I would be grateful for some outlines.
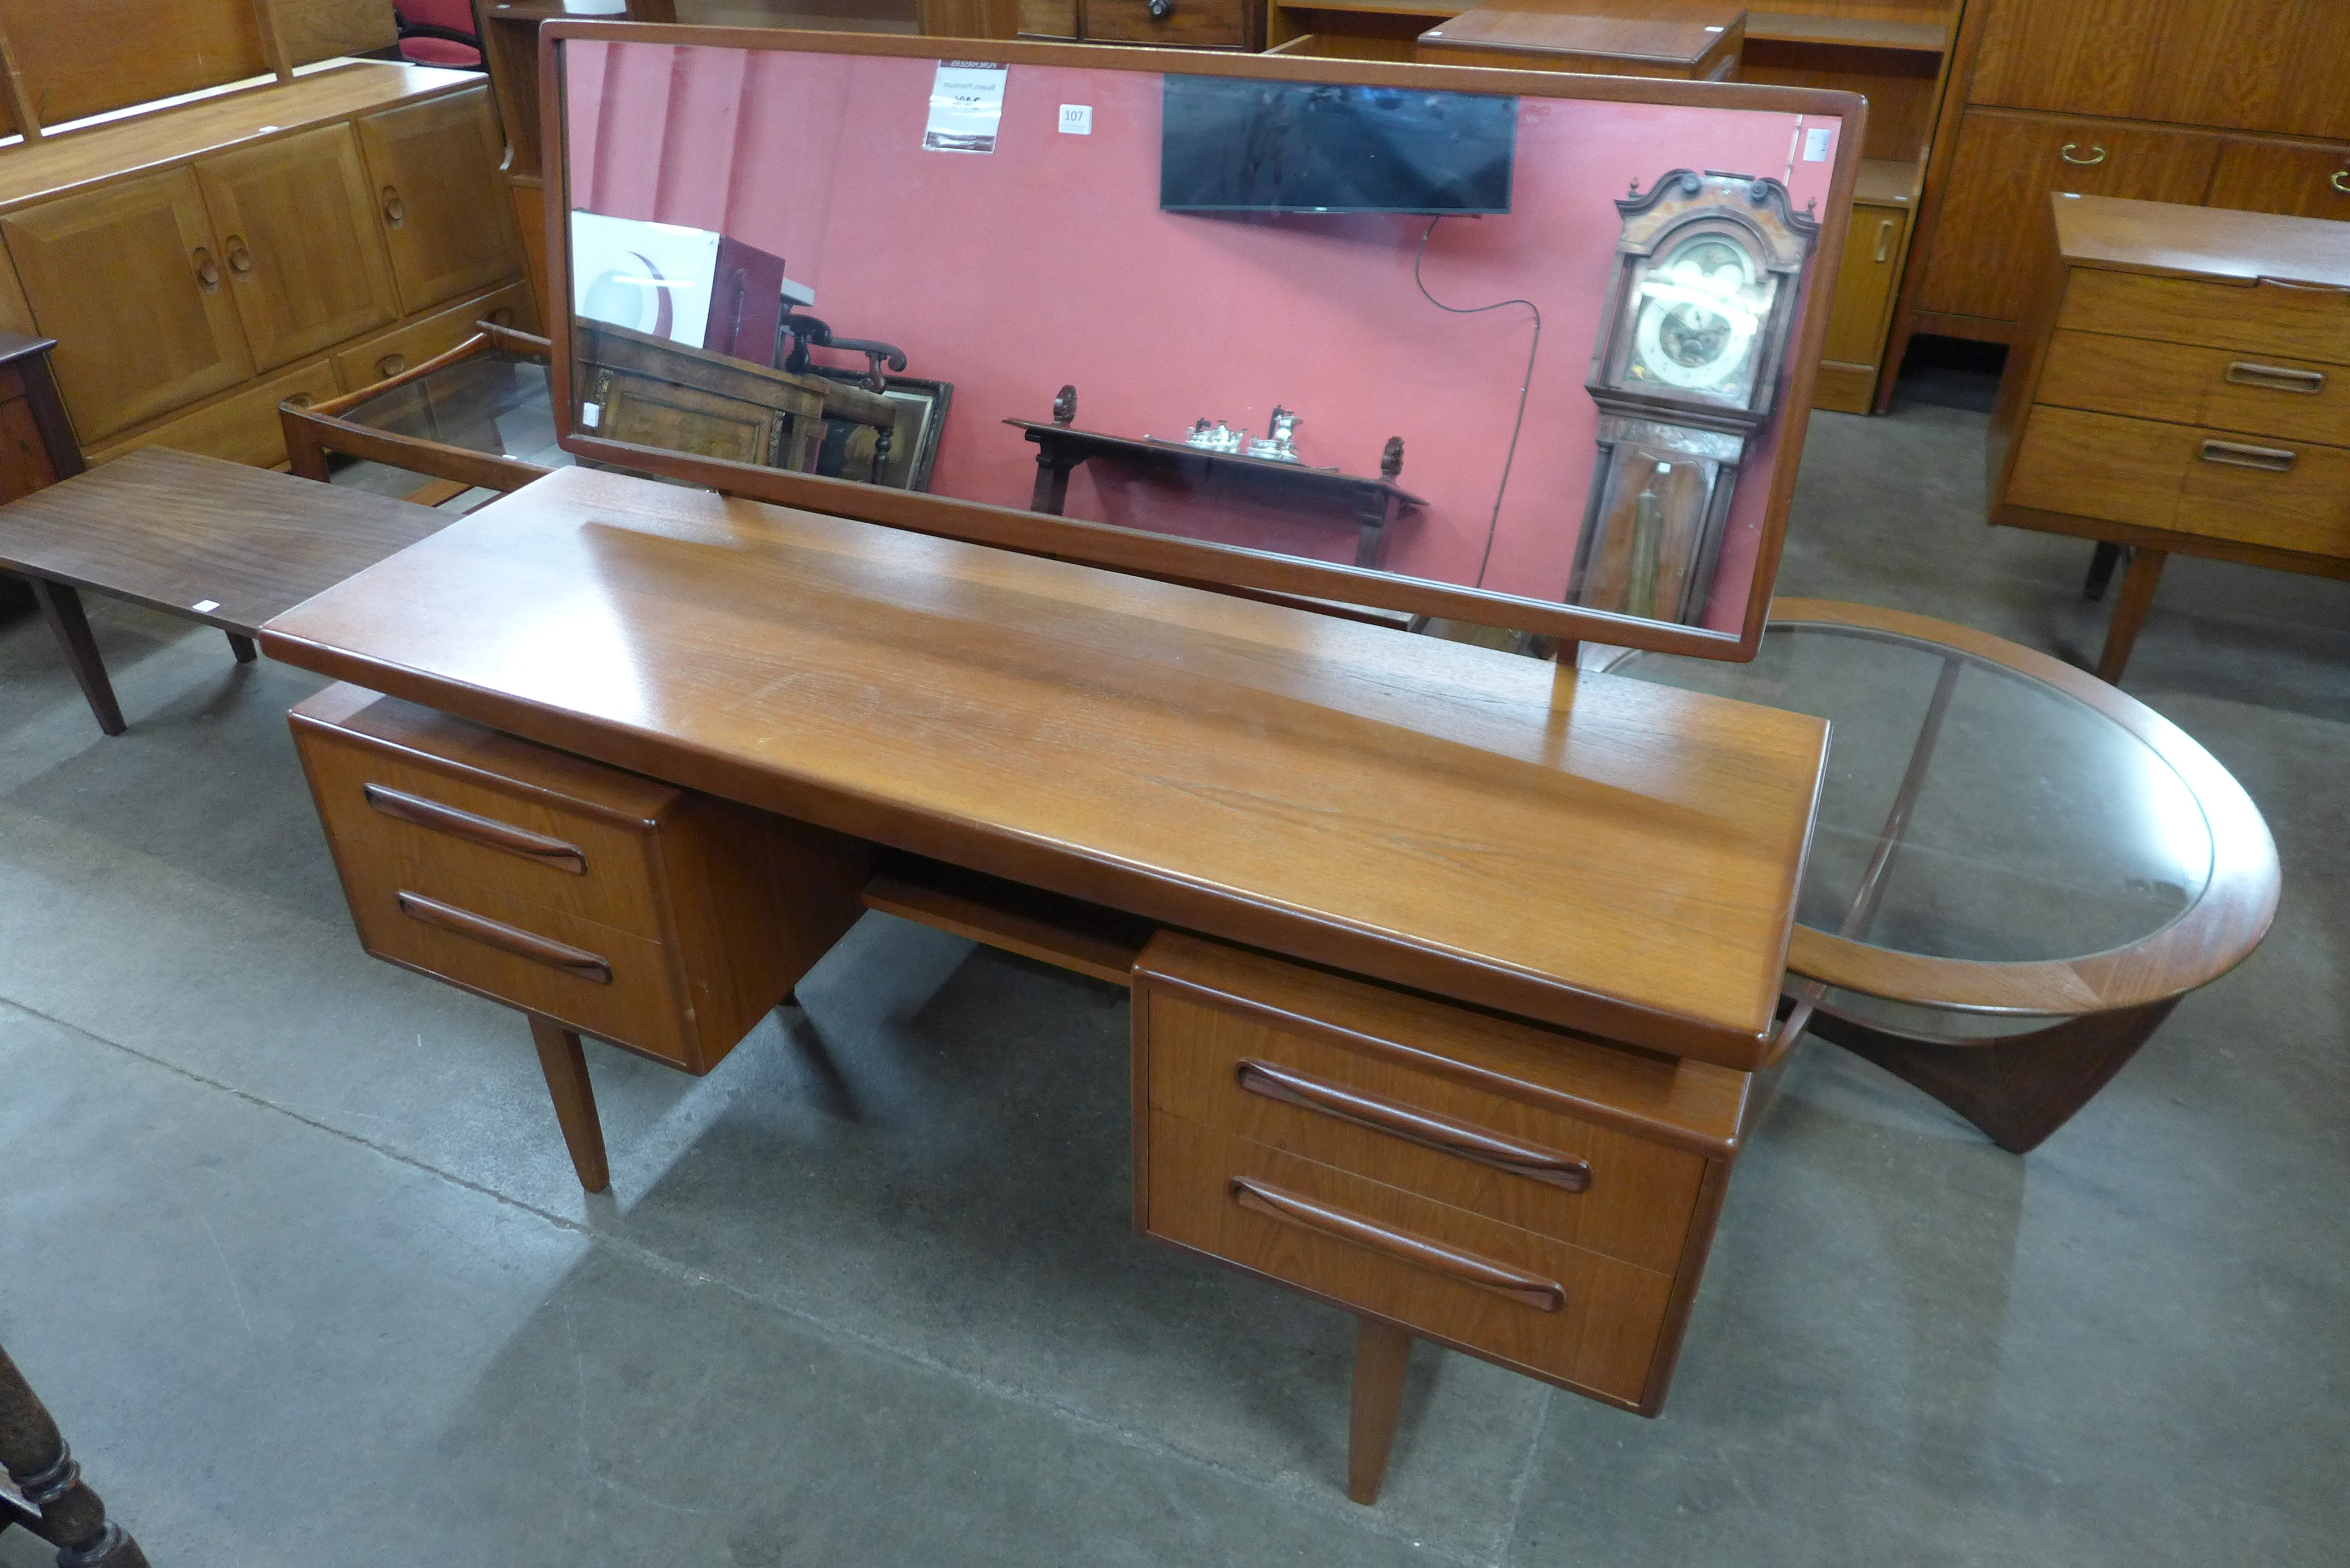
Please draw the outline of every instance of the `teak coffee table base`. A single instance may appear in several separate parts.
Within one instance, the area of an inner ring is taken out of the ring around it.
[[[2012,1154],[2027,1154],[2062,1127],[2116,1075],[2168,1017],[2178,1000],[2175,997],[2146,1005],[2063,1020],[2046,1028],[1974,1044],[1908,1034],[1826,1012],[1813,1011],[1803,1026],[1810,1033],[1870,1062],[1935,1097]]]

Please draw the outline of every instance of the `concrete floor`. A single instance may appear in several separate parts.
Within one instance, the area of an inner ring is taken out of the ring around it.
[[[131,731],[101,741],[36,621],[0,629],[0,1338],[55,1407],[96,1484],[164,1568],[173,1564],[2340,1564],[2350,1519],[2350,586],[2185,561],[2173,565],[2127,684],[2233,768],[2270,817],[2287,874],[2276,931],[2242,969],[2194,997],[2087,1111],[2027,1159],[2005,1156],[1928,1099],[1829,1046],[1807,1044],[1732,1189],[1666,1416],[1647,1422],[1421,1346],[1386,1498],[1373,1510],[1343,1499],[1347,1319],[1139,1241],[1127,1223],[1126,1003],[1113,990],[874,916],[714,1075],[699,1082],[590,1044],[615,1176],[608,1197],[578,1192],[515,1015],[360,956],[294,763],[281,715],[315,683],[280,666],[233,667],[219,636],[92,601]],[[1781,587],[1937,614],[2075,658],[2094,652],[2103,617],[2076,597],[2085,545],[1981,526],[1980,411],[1915,400],[1890,419],[1815,418]],[[38,1542],[12,1532],[0,1565],[48,1561]]]

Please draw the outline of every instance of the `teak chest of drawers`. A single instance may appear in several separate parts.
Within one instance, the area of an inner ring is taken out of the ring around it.
[[[2337,576],[2350,576],[2350,225],[2321,220],[2082,196],[2054,196],[2052,242],[2022,341],[2012,354],[1991,441],[1992,523],[2081,535],[2134,550],[2097,673],[2119,680],[2169,553],[2188,553]]]
[[[706,1071],[866,907],[919,919],[1132,989],[1136,1225],[1147,1234],[1344,1307],[1358,1318],[1351,1494],[1376,1495],[1412,1337],[1429,1338],[1629,1410],[1659,1410],[1727,1182],[1777,1056],[1776,1005],[1825,737],[1820,722],[1108,572],[574,468],[558,470],[270,622],[272,657],[345,680],[296,711],[296,735],[367,947],[528,1013],[568,1147],[590,1189],[608,1174],[578,1033]]]

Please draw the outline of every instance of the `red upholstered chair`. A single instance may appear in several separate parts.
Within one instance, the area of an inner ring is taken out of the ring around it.
[[[484,68],[470,0],[395,0],[400,53],[409,61],[421,65],[475,69]]]

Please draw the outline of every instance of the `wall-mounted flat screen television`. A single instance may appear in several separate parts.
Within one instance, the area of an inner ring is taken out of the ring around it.
[[[1160,170],[1160,210],[1170,213],[1399,213],[1420,214],[1507,214],[1510,208],[1518,100],[1515,97],[1362,85],[1307,83],[1169,73],[1164,83]]]

